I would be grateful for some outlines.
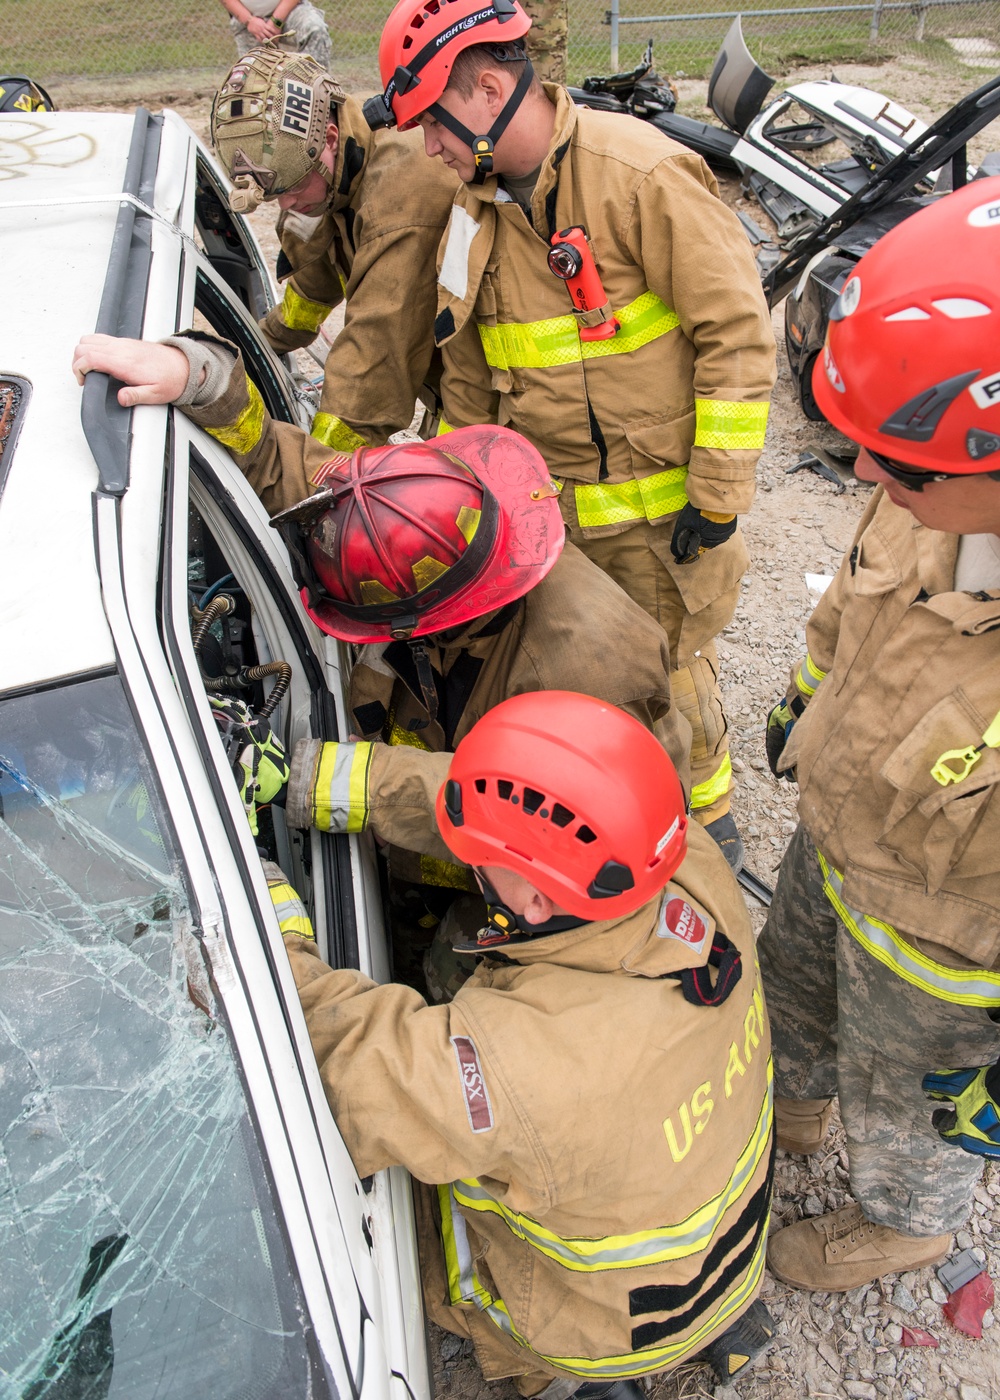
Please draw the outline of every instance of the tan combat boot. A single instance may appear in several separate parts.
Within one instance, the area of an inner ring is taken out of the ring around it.
[[[775,1276],[789,1285],[813,1291],[845,1292],[871,1282],[884,1275],[916,1269],[937,1263],[947,1255],[951,1242],[951,1234],[926,1237],[908,1235],[866,1220],[860,1206],[853,1204],[821,1217],[803,1220],[772,1235],[768,1247],[768,1266]]]
[[[797,1100],[776,1096],[774,1102],[776,1124],[777,1146],[787,1152],[804,1155],[818,1151],[822,1146],[829,1127],[833,1102],[832,1098]]]

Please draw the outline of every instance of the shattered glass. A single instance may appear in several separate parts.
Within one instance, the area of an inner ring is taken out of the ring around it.
[[[314,1395],[307,1318],[260,1152],[229,1035],[214,1000],[177,852],[158,789],[118,678],[104,675],[0,702],[0,1295],[0,1400],[257,1400]]]

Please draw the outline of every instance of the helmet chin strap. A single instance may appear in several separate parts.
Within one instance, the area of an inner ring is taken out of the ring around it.
[[[504,904],[482,869],[477,867],[475,873],[479,882],[487,905],[488,927],[484,932],[488,937],[479,939],[481,944],[525,942],[534,937],[582,927],[588,920],[569,915],[556,915],[541,923],[528,923]]]
[[[436,120],[469,146],[473,154],[476,168],[471,184],[482,185],[487,177],[493,174],[493,154],[495,143],[499,140],[527,93],[533,78],[533,70],[530,60],[526,59],[524,69],[513,91],[487,134],[478,136],[438,103],[434,103],[428,110]]]

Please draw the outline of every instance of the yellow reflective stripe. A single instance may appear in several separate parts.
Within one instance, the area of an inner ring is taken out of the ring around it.
[[[711,400],[695,398],[696,428],[694,443],[696,447],[732,450],[759,450],[763,448],[769,410],[769,403]]]
[[[589,528],[646,519],[651,521],[680,511],[688,501],[685,484],[689,468],[681,466],[653,475],[614,484],[576,485],[575,500],[580,528]]]
[[[950,968],[933,961],[903,939],[893,926],[850,909],[841,899],[843,876],[816,851],[824,879],[824,890],[838,916],[855,939],[875,958],[910,984],[939,999],[962,1005],[989,1008],[1000,1006],[1000,975],[977,969],[968,971]]]
[[[291,330],[303,330],[316,334],[333,309],[330,305],[313,301],[298,294],[289,282],[285,287],[280,313],[283,323]]]
[[[513,1234],[564,1268],[579,1272],[592,1272],[640,1267],[669,1262],[701,1253],[708,1249],[725,1215],[749,1188],[759,1165],[769,1151],[772,1121],[772,1064],[768,1061],[767,1086],[756,1125],[724,1188],[678,1224],[630,1234],[597,1238],[563,1238],[527,1216],[513,1211],[498,1201],[475,1179],[459,1179],[450,1187],[458,1204],[469,1211],[499,1215]]]
[[[397,723],[393,714],[390,718],[390,728],[387,742],[391,745],[404,745],[426,751],[430,751],[428,744],[415,732],[404,728]]]
[[[265,410],[261,394],[247,375],[245,382],[248,403],[233,424],[216,427],[207,427],[206,431],[224,446],[237,454],[245,455],[251,452],[258,444],[262,436]]]
[[[455,1209],[451,1190],[448,1185],[439,1185],[437,1189],[442,1223],[442,1240],[446,1262],[450,1303],[455,1306],[472,1303],[485,1311],[494,1303],[492,1296],[482,1285],[475,1274],[465,1221]]]
[[[421,884],[457,889],[469,892],[478,892],[478,886],[470,869],[464,866],[455,864],[421,854],[419,858]]]
[[[276,917],[282,934],[294,934],[309,939],[315,940],[315,934],[304,904],[295,889],[287,883],[277,882],[273,884],[269,882],[269,888]]]
[[[730,756],[727,751],[717,771],[708,780],[693,785],[690,804],[692,809],[708,807],[730,790],[732,775],[732,766]]]
[[[317,412],[313,419],[310,432],[312,437],[318,440],[335,451],[350,453],[361,447],[367,446],[366,440],[336,415]]]
[[[354,743],[326,742],[322,747],[313,793],[313,825],[320,830],[347,834],[365,830],[369,816],[368,779],[374,745],[369,741]]]
[[[534,1350],[517,1330],[503,1301],[495,1298],[484,1288],[475,1271],[464,1220],[456,1209],[451,1186],[438,1186],[442,1217],[443,1239],[449,1282],[449,1298],[453,1305],[472,1305],[487,1315],[498,1328],[527,1351],[560,1368],[585,1377],[624,1377],[640,1375],[665,1368],[702,1349],[704,1341],[745,1307],[755,1294],[763,1271],[767,1240],[767,1226],[765,1220],[756,1249],[740,1284],[725,1295],[715,1310],[703,1318],[695,1332],[684,1339],[615,1356],[593,1358],[550,1355]]]
[[[512,322],[478,327],[487,361],[492,367],[504,370],[515,368],[547,368],[611,355],[630,353],[679,326],[679,317],[654,293],[647,290],[615,315],[621,328],[614,337],[599,341],[581,341],[577,319],[571,314],[528,323]]]
[[[800,666],[795,679],[796,688],[805,696],[811,698],[827,674],[827,672],[820,670],[808,653]]]
[[[447,422],[442,415],[439,419],[439,424],[436,436],[439,436],[456,431],[451,424]]]

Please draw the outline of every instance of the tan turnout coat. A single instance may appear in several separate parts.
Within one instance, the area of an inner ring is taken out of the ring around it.
[[[824,857],[844,876],[843,901],[851,908],[937,946],[948,951],[983,967],[1000,967],[1000,750],[986,747],[964,781],[942,787],[930,773],[943,752],[978,745],[1000,708],[1000,591],[975,594],[953,591],[959,537],[923,527],[878,488],[862,518],[853,545],[808,623],[805,686],[827,673],[789,736],[781,766],[797,768],[801,820]],[[803,669],[795,670],[789,696],[802,690]]]
[[[282,250],[276,276],[286,283],[285,298],[261,323],[265,334],[279,353],[311,343],[329,312],[346,298],[345,322],[326,361],[322,396],[314,432],[337,450],[352,450],[358,437],[375,446],[386,442],[391,433],[409,427],[417,397],[428,375],[439,378],[433,336],[436,296],[434,258],[458,182],[444,165],[423,155],[421,132],[370,131],[357,101],[349,96],[338,109],[340,144],[335,164],[330,208],[321,216],[309,217],[286,210],[277,221]]]
[[[461,185],[438,258],[437,342],[445,349],[444,416],[453,427],[496,420],[521,432],[541,451],[553,473],[567,481],[562,500],[568,525],[584,524],[573,485],[620,484],[682,468],[657,506],[674,503],[658,520],[677,513],[686,497],[702,509],[737,514],[749,509],[774,370],[774,338],[749,242],[735,215],[719,201],[716,181],[702,160],[644,121],[575,107],[564,88],[545,86],[557,110],[554,135],[531,200],[531,222],[493,177],[480,186]],[[569,292],[547,266],[550,234],[576,224],[586,228],[611,307],[623,318],[621,332],[606,346],[622,351],[582,358],[572,325],[567,338],[553,323],[573,316]],[[589,537],[617,533],[635,523],[611,511],[602,523],[585,527]]]
[[[486,1377],[569,1371],[585,1379],[660,1371],[695,1353],[739,1316],[757,1293],[766,1238],[771,1140],[769,1037],[747,913],[737,886],[711,838],[695,827],[688,856],[664,895],[626,918],[540,938],[486,957],[450,1005],[431,1006],[403,985],[376,985],[357,971],[328,969],[309,942],[287,939],[292,967],[328,1098],[356,1168],[363,1176],[395,1163],[439,1189],[445,1269],[425,1258],[429,1311],[443,1326],[473,1337]],[[742,976],[721,1006],[692,1005],[674,974],[704,963],[717,929],[742,952]],[[437,756],[434,787],[444,780],[449,760]]]

